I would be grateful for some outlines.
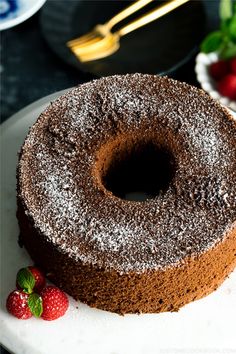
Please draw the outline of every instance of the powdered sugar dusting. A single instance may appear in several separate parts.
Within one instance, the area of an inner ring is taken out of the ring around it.
[[[236,144],[235,140],[236,130],[234,122],[229,119],[225,111],[204,94],[189,86],[169,79],[146,75],[136,74],[117,77],[105,78],[82,85],[53,102],[40,117],[30,132],[23,147],[19,167],[19,197],[23,200],[29,215],[40,232],[51,242],[68,255],[85,263],[116,270],[122,273],[132,271],[142,272],[148,269],[157,269],[180,264],[187,256],[193,256],[212,247],[221,240],[236,218]],[[142,203],[122,200],[105,191],[97,182],[92,172],[96,162],[97,152],[110,139],[114,139],[119,135],[134,132],[146,136],[150,135],[172,150],[176,160],[176,173],[167,191],[153,199]]]

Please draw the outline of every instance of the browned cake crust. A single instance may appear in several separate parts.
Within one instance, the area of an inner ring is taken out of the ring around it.
[[[206,295],[218,287],[236,265],[236,125],[229,113],[200,90],[174,80],[148,75],[134,74],[104,78],[82,85],[56,100],[41,115],[30,131],[22,148],[18,170],[18,217],[21,233],[20,239],[35,262],[47,273],[49,278],[73,297],[95,307],[120,313],[175,311],[185,304]],[[143,202],[123,200],[124,184],[129,192],[132,184],[137,191],[143,183],[149,186],[150,199]]]

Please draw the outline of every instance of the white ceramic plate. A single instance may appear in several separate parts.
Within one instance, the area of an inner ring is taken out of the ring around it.
[[[204,90],[213,98],[218,100],[221,104],[226,106],[236,112],[236,102],[226,97],[221,95],[217,90],[216,86],[216,82],[214,80],[209,74],[209,66],[213,63],[219,60],[218,54],[216,53],[211,53],[207,54],[203,53],[199,53],[196,58],[195,72],[196,72],[197,79],[203,89]]]
[[[17,243],[18,233],[18,227],[15,215],[16,208],[15,193],[16,180],[15,175],[17,160],[17,152],[22,144],[29,127],[33,124],[38,116],[51,100],[52,100],[64,92],[59,92],[38,101],[19,112],[5,122],[2,127],[2,165],[1,228],[1,278],[0,337],[1,343],[12,352],[19,354],[123,354],[177,354],[218,353],[231,354],[236,352],[235,326],[236,310],[236,272],[232,273],[220,288],[209,296],[185,306],[177,313],[169,313],[119,316],[119,315],[91,308],[70,298],[70,307],[65,316],[55,321],[49,322],[33,318],[25,321],[19,320],[8,314],[5,308],[5,303],[8,293],[14,289],[16,272],[22,267],[33,264],[25,250],[20,248]]]
[[[17,25],[29,18],[39,10],[45,2],[47,0],[1,0],[0,3],[0,30],[3,30]]]

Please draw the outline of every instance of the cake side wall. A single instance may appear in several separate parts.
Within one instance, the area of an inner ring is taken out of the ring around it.
[[[121,274],[113,270],[109,271],[90,265],[85,265],[80,261],[76,261],[60,251],[35,229],[31,220],[26,214],[20,199],[18,199],[18,209],[17,213],[20,229],[20,242],[24,245],[34,262],[44,271],[48,278],[74,298],[94,307],[121,314],[130,313],[154,313],[168,311],[176,311],[187,303],[203,297],[215,290],[233,270],[236,265],[236,231],[235,227],[227,234],[223,241],[210,250],[194,258],[186,259],[184,263],[176,267],[170,267],[165,270],[154,270],[141,273],[130,272],[125,274]]]

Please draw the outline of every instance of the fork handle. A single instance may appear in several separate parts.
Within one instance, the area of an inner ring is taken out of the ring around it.
[[[120,37],[121,37],[145,25],[161,17],[170,12],[176,8],[189,1],[191,0],[173,0],[169,2],[157,8],[142,16],[136,20],[118,30],[118,31],[114,33]]]
[[[108,28],[110,30],[117,24],[137,11],[148,4],[149,3],[153,1],[154,0],[139,0],[137,1],[136,1],[131,5],[126,8],[117,14],[112,18],[105,24]]]

